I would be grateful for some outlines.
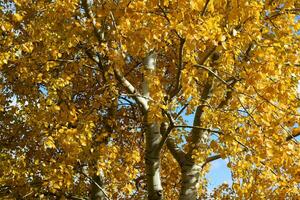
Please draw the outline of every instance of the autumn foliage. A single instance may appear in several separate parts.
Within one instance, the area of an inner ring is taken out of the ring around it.
[[[300,25],[296,17],[300,15],[299,0],[107,0],[0,0],[0,199],[180,199],[184,200],[207,199],[300,199],[300,147],[296,138],[299,134],[299,112],[300,42],[298,33]],[[232,176],[232,184],[222,184],[213,191],[208,191],[206,176],[212,163],[218,159],[226,159]]]

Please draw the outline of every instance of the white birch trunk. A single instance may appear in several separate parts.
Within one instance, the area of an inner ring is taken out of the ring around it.
[[[148,199],[151,200],[158,200],[163,199],[163,189],[161,184],[160,167],[160,151],[158,150],[159,144],[161,140],[161,136],[159,130],[159,125],[154,123],[153,123],[146,125],[146,146],[145,155],[146,173],[147,181]]]
[[[201,166],[194,164],[188,165],[190,164],[184,164],[181,169],[181,178],[182,176],[181,185],[180,200],[195,200],[198,198],[199,178],[199,174],[201,167]]]
[[[163,190],[161,182],[160,169],[160,152],[159,145],[161,140],[160,127],[159,123],[148,122],[148,109],[145,116],[146,138],[145,160],[146,168],[147,185],[148,195],[148,200],[158,200],[163,199]],[[155,70],[156,66],[156,52],[151,52],[145,59],[144,63],[146,72],[151,74]],[[149,96],[150,98],[149,85],[149,80],[144,76],[143,87],[143,97],[144,95],[148,107]]]

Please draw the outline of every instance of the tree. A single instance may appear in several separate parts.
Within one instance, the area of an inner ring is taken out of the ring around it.
[[[182,199],[232,199],[299,198],[300,166],[299,145],[295,137],[299,135],[299,98],[297,92],[299,77],[299,24],[295,18],[300,12],[299,2],[295,0],[197,0],[183,1],[153,0],[149,1],[113,0],[105,1],[71,0],[33,1],[17,0],[1,0],[0,5],[0,134],[1,144],[0,153],[1,163],[0,194],[2,199],[35,199]],[[228,167],[231,171],[233,184],[222,184],[209,195],[205,175],[209,170],[210,163],[219,158],[228,159]],[[190,125],[186,120],[187,116],[194,118]]]

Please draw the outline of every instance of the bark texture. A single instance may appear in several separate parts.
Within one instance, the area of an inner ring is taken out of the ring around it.
[[[151,200],[158,200],[163,199],[163,190],[161,182],[160,169],[160,153],[161,147],[160,142],[161,144],[162,137],[160,133],[160,124],[153,122],[148,122],[148,106],[149,108],[148,102],[151,95],[149,91],[149,80],[147,80],[147,77],[144,77],[143,84],[143,96],[145,101],[147,102],[145,108],[146,111],[145,116],[146,140],[145,156],[146,174],[147,179],[148,199]],[[150,52],[148,56],[144,60],[145,69],[145,73],[151,74],[155,70],[156,66],[156,58],[157,56],[155,52]]]
[[[182,175],[180,176],[182,177],[181,184],[180,200],[195,200],[198,198],[199,178],[199,174],[201,167],[201,166],[191,163],[186,163],[182,166],[181,171]]]
[[[160,157],[159,144],[161,140],[161,137],[159,129],[159,125],[154,123],[152,123],[145,126],[147,127],[146,134],[146,146],[145,155],[146,173],[147,179],[148,199],[151,200],[158,200],[163,199],[163,189],[161,184],[160,167]]]

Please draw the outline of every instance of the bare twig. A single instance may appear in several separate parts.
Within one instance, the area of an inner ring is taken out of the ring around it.
[[[174,127],[174,120],[172,116],[169,114],[171,113],[169,113],[163,109],[162,108],[162,112],[168,117],[169,121],[169,125],[167,129],[166,129],[164,133],[161,132],[162,136],[162,137],[159,144],[158,148],[160,151],[167,140],[169,135],[173,129]]]
[[[32,191],[28,193],[22,197],[23,199],[31,195],[32,193],[33,195],[33,191]]]
[[[223,136],[223,132],[221,131],[211,129],[197,126],[182,125],[175,125],[174,128],[190,128],[202,130],[214,133],[222,134]]]
[[[300,116],[299,114],[296,114],[286,109],[280,107],[276,105],[269,100],[259,93],[257,89],[253,86],[254,91],[255,91],[258,96],[269,104],[276,108],[277,109],[283,112],[287,112],[285,113],[296,116]]]
[[[184,105],[181,109],[176,115],[174,119],[175,120],[178,118],[185,109],[189,104],[188,103]]]
[[[239,97],[237,97],[238,100],[240,104],[244,110],[244,112],[245,110],[247,114],[248,114],[255,124],[255,125],[259,127],[260,126],[256,121],[252,115],[244,105]]]
[[[86,174],[83,172],[79,172],[82,174],[97,186],[102,192],[107,200],[111,200],[110,199],[108,195],[102,187],[94,180]]]
[[[294,137],[300,136],[300,132],[299,132],[292,134],[286,137],[286,141],[290,141],[291,140],[296,138]],[[297,143],[298,143],[298,142],[297,141]]]
[[[205,5],[202,11],[201,15],[204,16],[206,11],[208,7],[208,5],[210,1],[211,0],[206,0]]]
[[[218,75],[213,71],[206,66],[201,64],[196,64],[195,66],[206,70],[214,76],[223,83],[228,86],[230,86],[227,82]]]

